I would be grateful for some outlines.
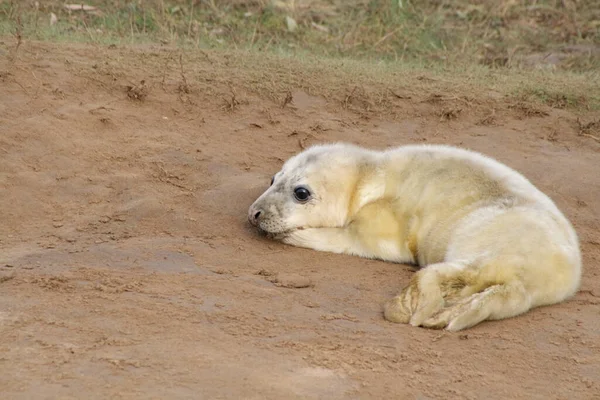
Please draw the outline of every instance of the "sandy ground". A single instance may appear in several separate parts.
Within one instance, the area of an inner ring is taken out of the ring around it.
[[[566,110],[547,109],[538,113],[501,110],[488,125],[466,109],[455,119],[440,118],[439,105],[406,98],[401,119],[354,112],[296,89],[292,103],[284,107],[270,99],[247,93],[229,104],[190,75],[187,82],[193,90],[182,88],[176,67],[168,75],[133,60],[134,50],[96,46],[23,43],[16,61],[9,62],[4,49],[0,69],[0,386],[3,399],[63,398],[348,399],[599,399],[600,390],[600,143],[577,134],[576,115]],[[456,144],[482,151],[520,170],[558,203],[574,224],[581,238],[585,267],[581,290],[568,303],[537,309],[511,320],[488,322],[456,334],[389,323],[382,319],[381,304],[409,281],[412,267],[290,247],[261,238],[246,223],[246,211],[285,159],[311,143],[344,140],[376,148],[420,142]],[[276,284],[295,277],[294,273],[311,281],[309,287],[291,288]],[[145,78],[148,88],[125,88]],[[145,49],[160,59],[167,51]],[[213,85],[226,88],[225,79]]]

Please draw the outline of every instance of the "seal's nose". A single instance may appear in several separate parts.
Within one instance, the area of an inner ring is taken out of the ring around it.
[[[262,213],[262,210],[255,209],[251,207],[248,214],[248,219],[251,224],[255,226],[257,226],[260,220],[260,217]]]

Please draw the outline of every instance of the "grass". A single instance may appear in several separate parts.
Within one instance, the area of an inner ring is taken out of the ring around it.
[[[597,0],[566,1],[562,0],[510,1],[483,0],[478,2],[433,0],[414,1],[402,0],[332,0],[305,1],[232,0],[142,1],[89,0],[83,3],[98,7],[98,12],[67,11],[62,1],[41,1],[37,7],[33,1],[2,0],[0,7],[1,28],[3,33],[14,31],[16,19],[20,18],[29,36],[53,39],[79,33],[99,41],[137,42],[142,40],[192,43],[204,47],[223,47],[296,50],[331,56],[347,56],[370,59],[436,61],[452,63],[481,63],[494,66],[513,66],[535,61],[527,56],[550,52],[559,53],[562,60],[558,64],[572,70],[591,70],[600,67],[600,10]],[[296,28],[291,32],[286,23],[286,16],[296,20]],[[57,23],[49,29],[51,12],[57,16]]]
[[[98,8],[93,12],[65,10],[64,1],[31,1],[1,0],[0,5],[0,35],[19,35],[25,39],[92,42],[99,44],[119,44],[162,43],[186,49],[216,49],[229,52],[242,63],[262,64],[254,85],[257,90],[275,76],[279,86],[313,85],[313,91],[318,91],[318,74],[332,75],[336,68],[348,71],[341,79],[347,87],[349,78],[358,86],[392,82],[408,91],[418,91],[422,89],[475,93],[492,90],[525,101],[538,101],[557,108],[600,109],[600,11],[596,0],[469,1],[422,0],[318,0],[310,1],[228,0],[190,0],[186,1],[140,0],[135,1],[89,0],[84,3]],[[283,74],[277,69],[286,64],[293,73]],[[378,101],[394,95],[383,89]],[[53,13],[57,19],[53,25],[50,20]],[[265,74],[268,69],[273,75],[269,79]]]

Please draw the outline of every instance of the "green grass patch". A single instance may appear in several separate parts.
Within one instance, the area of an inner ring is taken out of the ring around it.
[[[422,89],[426,85],[434,85],[428,89],[450,92],[479,93],[490,90],[527,101],[540,102],[556,108],[600,109],[600,8],[595,0],[568,1],[548,0],[527,1],[483,0],[478,2],[433,0],[414,1],[402,0],[316,0],[278,0],[148,0],[142,1],[88,0],[83,3],[96,8],[88,11],[66,9],[63,1],[39,1],[0,0],[0,35],[20,36],[26,40],[75,41],[122,45],[148,43],[160,43],[185,49],[219,49],[241,55],[240,62],[251,59],[262,68],[271,68],[263,62],[269,54],[281,57],[296,68],[297,84],[319,81],[313,74],[309,77],[301,71],[323,68],[347,68],[350,64],[356,75],[343,75],[342,80],[354,79],[359,83],[374,79],[402,85],[402,80],[418,79],[404,83],[406,87]],[[419,80],[423,75],[434,78]],[[296,79],[288,77],[289,84]]]
[[[371,59],[432,61],[452,64],[480,63],[496,67],[511,67],[539,64],[572,70],[589,71],[600,68],[600,9],[596,0],[569,1],[549,0],[527,1],[483,0],[476,3],[464,0],[447,1],[433,0],[414,1],[404,0],[236,0],[156,0],[138,1],[89,0],[82,3],[96,7],[93,11],[66,10],[63,1],[40,1],[0,0],[0,33],[14,32],[19,23],[28,37],[44,39],[82,35],[99,42],[167,41],[173,43],[188,42],[205,48],[216,47],[255,48],[260,50],[279,49],[331,56],[345,56]],[[57,22],[50,27],[51,14],[56,16]]]

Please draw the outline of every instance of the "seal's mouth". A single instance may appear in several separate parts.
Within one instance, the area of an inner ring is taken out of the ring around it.
[[[302,230],[305,228],[301,227],[280,232],[270,232],[263,229],[259,227],[257,227],[259,234],[269,239],[276,240],[282,240],[293,233],[298,230]]]

